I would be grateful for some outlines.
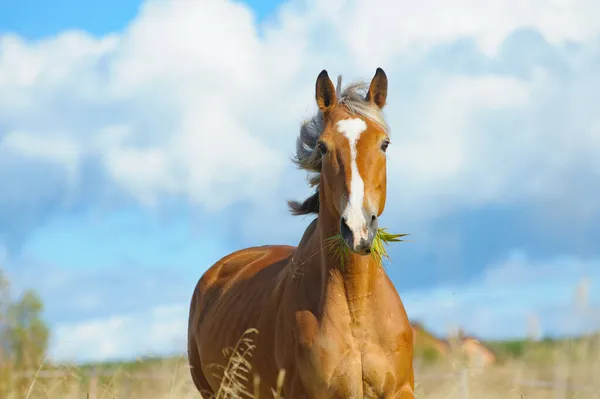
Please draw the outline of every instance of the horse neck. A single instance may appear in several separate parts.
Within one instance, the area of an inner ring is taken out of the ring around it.
[[[371,295],[377,288],[378,279],[384,271],[379,262],[370,255],[358,255],[352,252],[342,261],[333,254],[329,247],[328,238],[339,233],[339,219],[329,213],[323,203],[320,208],[316,233],[321,253],[320,264],[326,283],[325,289],[327,294],[338,295],[341,289],[344,293],[351,311],[357,318],[371,297]]]

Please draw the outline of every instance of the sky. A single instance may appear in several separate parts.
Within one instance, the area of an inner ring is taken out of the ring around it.
[[[197,280],[210,265],[231,251],[258,244],[297,244],[311,218],[290,216],[285,200],[310,195],[306,175],[290,162],[301,121],[315,112],[314,85],[318,73],[326,68],[332,78],[342,73],[345,82],[371,79],[377,67],[384,68],[389,80],[387,115],[393,141],[388,150],[388,200],[380,224],[397,233],[409,233],[410,241],[392,245],[386,269],[400,294],[410,317],[443,336],[459,325],[468,334],[487,339],[576,335],[600,329],[600,157],[600,23],[600,3],[594,0],[495,0],[411,1],[407,0],[261,1],[199,0],[77,2],[73,0],[3,0],[0,11],[0,267],[8,274],[14,295],[35,288],[45,303],[45,317],[52,330],[49,357],[56,361],[95,361],[184,352],[189,300]]]

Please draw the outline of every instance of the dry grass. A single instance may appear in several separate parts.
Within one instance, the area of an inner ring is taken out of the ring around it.
[[[386,249],[392,242],[399,242],[406,241],[401,238],[406,236],[409,234],[394,234],[390,233],[384,228],[378,228],[377,232],[371,247],[371,255],[377,262],[381,263],[384,258],[390,259]],[[327,239],[327,245],[329,250],[340,262],[342,269],[346,261],[350,255],[350,250],[345,243],[341,234],[337,234]]]
[[[419,365],[416,371],[416,393],[418,398],[444,399],[475,398],[487,399],[526,398],[530,399],[563,398],[600,398],[600,347],[598,337],[555,343],[550,346],[532,342],[526,345],[525,351],[519,359],[506,359],[499,364],[482,369],[471,366],[458,355],[426,366],[417,359],[414,365]],[[106,370],[98,378],[95,392],[90,397],[111,399],[136,398],[154,399],[199,398],[189,375],[186,358],[182,357],[159,361],[143,361]],[[6,399],[28,398],[63,399],[86,398],[90,387],[90,381],[81,368],[61,367],[53,377],[47,370],[40,370],[37,377],[24,379],[13,376],[4,382],[12,387]],[[248,361],[252,351],[252,331],[249,331],[235,348],[227,350],[231,360],[227,366],[220,369],[220,375],[224,375],[222,387],[216,398],[254,397],[240,388],[239,379],[251,374]]]

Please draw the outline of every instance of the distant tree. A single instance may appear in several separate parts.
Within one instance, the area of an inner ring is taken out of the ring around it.
[[[7,364],[9,355],[8,340],[7,341],[8,327],[8,322],[7,320],[8,310],[10,306],[10,287],[9,283],[1,269],[0,270],[0,366]]]
[[[28,370],[37,368],[42,364],[47,350],[49,338],[49,329],[42,317],[43,304],[36,292],[29,290],[23,292],[21,296],[15,300],[11,299],[9,282],[4,274],[0,269],[0,364],[9,365],[14,370]]]
[[[9,350],[11,353],[13,361],[13,367],[19,370],[30,370],[39,367],[43,362],[47,351],[49,335],[49,330],[42,318],[43,305],[41,300],[38,295],[33,291],[29,290],[24,292],[18,300],[9,305],[7,317],[9,324],[7,337]]]
[[[8,309],[10,306],[10,300],[9,283],[1,269],[0,270],[0,397],[6,397],[10,391],[11,379],[11,371],[10,354],[8,342],[8,324],[7,319]]]

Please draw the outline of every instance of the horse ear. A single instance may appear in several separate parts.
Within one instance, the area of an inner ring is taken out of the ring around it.
[[[335,88],[326,70],[322,70],[318,76],[316,82],[316,91],[315,95],[317,104],[321,112],[326,113],[331,111],[335,106],[337,101],[336,96]]]
[[[366,100],[371,102],[377,105],[380,109],[384,107],[386,103],[388,82],[387,77],[383,69],[378,67],[370,85],[369,90],[366,96]]]

